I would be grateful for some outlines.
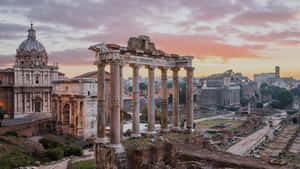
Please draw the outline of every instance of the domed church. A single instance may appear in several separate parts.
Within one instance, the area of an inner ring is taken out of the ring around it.
[[[42,43],[38,41],[36,36],[36,32],[32,24],[28,30],[28,34],[27,39],[22,42],[16,50],[16,54],[15,63],[13,67],[8,69],[0,70],[0,107],[8,114],[8,118],[19,118],[26,117],[31,115],[40,114],[47,114],[51,113],[52,86],[51,82],[60,78],[64,74],[58,73],[58,65],[48,65],[48,56],[45,48]]]

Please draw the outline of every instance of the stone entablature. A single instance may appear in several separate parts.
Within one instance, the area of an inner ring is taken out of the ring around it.
[[[17,87],[50,87],[53,80],[55,80],[59,79],[58,71],[58,67],[56,66],[46,66],[48,67],[40,68],[30,68],[14,67],[14,86]]]
[[[109,63],[111,61],[116,60],[120,60],[122,64],[139,64],[147,66],[168,67],[168,68],[179,67],[192,67],[192,62],[193,56],[180,56],[176,54],[167,54],[160,50],[156,50],[153,43],[154,47],[146,48],[151,45],[145,45],[151,43],[149,37],[145,36],[141,36],[138,38],[130,38],[128,42],[128,47],[124,47],[116,44],[107,44],[103,43],[94,45],[88,48],[96,52],[95,64],[105,63]],[[141,43],[140,45],[131,45],[134,44],[138,44]]]
[[[58,95],[62,95],[83,96],[97,96],[97,80],[92,78],[82,78],[80,79],[73,79],[57,80],[53,81],[53,93]]]

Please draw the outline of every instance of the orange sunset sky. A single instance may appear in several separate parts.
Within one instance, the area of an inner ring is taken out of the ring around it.
[[[49,58],[49,63],[58,62],[60,66],[60,71],[71,77],[90,71],[97,70],[93,63],[94,53],[87,50],[89,46],[100,42],[117,43],[125,46],[129,37],[133,36],[144,35],[150,36],[157,48],[169,53],[176,53],[182,55],[191,55],[196,57],[193,62],[196,77],[206,76],[215,73],[220,73],[232,68],[236,72],[240,72],[252,79],[254,73],[273,72],[276,65],[281,66],[281,75],[300,79],[300,66],[299,62],[300,48],[300,0],[187,0],[175,0],[171,1],[163,0],[132,0],[128,1],[118,0],[89,0],[85,1],[75,0],[30,0],[26,1],[16,0],[0,0],[0,69],[10,67],[14,64],[14,57],[19,44],[26,39],[28,27],[32,21],[37,32],[37,38],[46,48]],[[132,75],[130,68],[125,68],[124,77],[128,77]],[[142,69],[142,75],[146,76],[146,71]],[[181,76],[185,73],[182,69]]]

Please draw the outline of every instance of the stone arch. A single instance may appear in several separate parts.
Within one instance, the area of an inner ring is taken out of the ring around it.
[[[63,107],[63,125],[69,125],[70,119],[69,120],[70,114],[70,104],[65,104]]]

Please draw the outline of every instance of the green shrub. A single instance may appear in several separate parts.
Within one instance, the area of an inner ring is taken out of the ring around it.
[[[43,145],[43,147],[46,149],[51,149],[59,147],[62,147],[63,145],[56,141],[51,140],[43,138],[38,141]]]
[[[34,162],[34,160],[32,156],[29,156],[23,153],[19,152],[13,152],[3,155],[0,159],[0,163],[1,169],[5,169],[18,168],[18,167],[32,165]]]
[[[60,147],[56,147],[58,148],[50,149],[46,152],[47,157],[51,160],[59,160],[63,158],[64,156],[64,150]]]
[[[72,146],[65,146],[64,149],[64,155],[65,157],[73,155],[77,156],[81,156],[83,153],[82,148],[78,147],[80,146],[70,145]]]
[[[18,135],[16,131],[9,131],[5,132],[2,136],[13,136],[18,137]]]

